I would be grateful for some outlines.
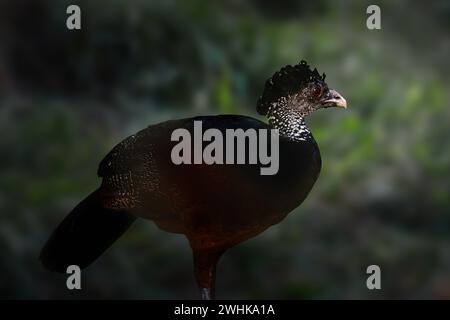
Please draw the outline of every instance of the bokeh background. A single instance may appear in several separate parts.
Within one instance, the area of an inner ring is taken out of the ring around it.
[[[348,98],[349,110],[322,110],[309,118],[309,124],[322,150],[323,169],[317,184],[304,204],[281,223],[263,234],[228,251],[218,265],[217,298],[361,299],[450,298],[450,110],[449,106],[450,72],[450,3],[446,1],[375,1],[381,8],[382,30],[371,31],[366,28],[366,7],[374,1],[200,1],[98,0],[94,1],[0,0],[0,298],[21,299],[137,298],[141,299],[198,298],[189,247],[183,236],[162,232],[151,222],[140,220],[94,264],[83,272],[81,292],[66,290],[65,276],[44,271],[37,259],[41,247],[55,227],[73,207],[99,184],[96,172],[98,163],[111,148],[125,137],[150,124],[191,115],[232,113],[256,116],[255,103],[267,78],[284,65],[298,63],[302,58],[327,75],[327,83]],[[66,6],[74,3],[80,5],[82,12],[82,31],[66,30]],[[366,287],[366,267],[372,264],[380,265],[382,273],[382,290],[369,291]]]

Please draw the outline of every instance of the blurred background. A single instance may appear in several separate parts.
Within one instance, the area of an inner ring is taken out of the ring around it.
[[[321,149],[323,164],[321,176],[307,200],[281,223],[259,236],[227,251],[218,266],[217,297],[224,299],[244,298],[347,299],[450,298],[450,110],[449,105],[450,73],[450,3],[446,1],[375,1],[381,8],[382,30],[368,30],[366,8],[374,1],[202,1],[98,0],[94,1],[0,0],[0,298],[17,299],[137,298],[141,299],[198,298],[189,247],[183,236],[162,232],[151,222],[140,220],[96,262],[82,273],[82,291],[66,290],[66,276],[46,272],[37,260],[40,249],[56,226],[75,205],[100,183],[96,175],[97,165],[106,153],[125,137],[151,124],[185,116],[224,113],[244,114],[256,117],[255,105],[266,79],[284,65],[297,63],[302,59],[327,74],[327,83],[346,97],[350,109],[319,111],[309,118],[309,125]],[[82,11],[82,30],[69,32],[66,27],[68,4],[78,4]],[[366,285],[366,267],[372,264],[380,265],[382,274],[382,290],[367,290]]]

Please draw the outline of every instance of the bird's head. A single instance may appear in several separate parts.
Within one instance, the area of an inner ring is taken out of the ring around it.
[[[334,107],[347,108],[346,100],[336,91],[329,88],[325,81],[325,74],[320,75],[316,69],[312,70],[305,61],[301,61],[300,63],[294,66],[289,65],[283,68],[266,81],[263,94],[259,99],[257,103],[257,112],[262,115],[273,116],[284,111],[288,112],[297,116],[304,117],[316,110],[322,108]]]

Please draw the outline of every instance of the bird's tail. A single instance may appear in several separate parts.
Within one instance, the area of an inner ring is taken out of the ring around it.
[[[99,256],[117,239],[129,228],[136,218],[133,216],[123,211],[119,211],[103,208],[99,196],[99,190],[96,190],[75,207],[71,212],[60,224],[53,233],[43,248],[39,257],[44,266],[51,271],[66,272],[68,265],[76,265],[83,268],[89,265]]]

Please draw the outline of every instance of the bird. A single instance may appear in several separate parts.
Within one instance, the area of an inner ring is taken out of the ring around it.
[[[270,227],[279,223],[305,200],[318,178],[322,164],[319,147],[305,121],[306,117],[316,110],[332,107],[347,108],[347,103],[344,97],[335,90],[329,88],[325,80],[325,75],[310,67],[306,61],[302,60],[298,64],[285,66],[266,81],[262,93],[256,104],[256,110],[266,121],[242,115],[210,115],[167,121],[150,126],[130,136],[115,146],[99,164],[98,175],[102,180],[100,186],[77,205],[57,227],[43,247],[39,257],[45,268],[51,271],[65,273],[68,265],[76,265],[82,268],[89,266],[125,232],[137,218],[152,220],[161,230],[185,235],[192,251],[195,277],[199,290],[201,299],[215,299],[216,266],[221,256],[229,249],[260,234]],[[204,129],[215,129],[223,133],[230,129],[274,130],[279,141],[278,159],[278,170],[275,174],[262,175],[256,164],[174,164],[170,155],[176,143],[172,138],[172,132],[181,128],[193,134],[194,124],[200,120]]]

